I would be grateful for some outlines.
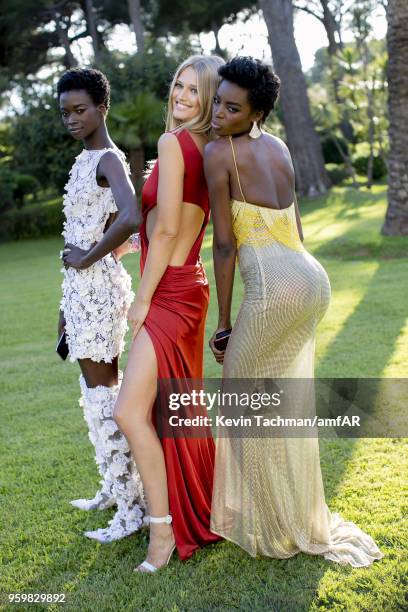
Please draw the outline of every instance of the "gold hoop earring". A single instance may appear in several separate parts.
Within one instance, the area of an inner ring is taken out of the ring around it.
[[[259,127],[256,121],[255,120],[252,124],[252,127],[248,135],[249,135],[249,137],[253,139],[257,139],[262,135],[262,131]]]

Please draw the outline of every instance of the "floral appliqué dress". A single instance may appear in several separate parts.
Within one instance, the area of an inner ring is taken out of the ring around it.
[[[70,360],[89,358],[97,362],[101,361],[110,362],[123,351],[125,334],[127,327],[127,312],[134,297],[131,287],[131,278],[120,262],[117,262],[112,254],[108,254],[85,270],[63,269],[62,298],[60,306],[64,313],[66,322],[66,331]],[[108,150],[116,154],[129,172],[124,153],[115,147],[97,150],[84,150],[78,155],[72,168],[63,201],[65,218],[63,236],[66,244],[70,243],[82,249],[89,249],[92,244],[101,240],[109,216],[118,210],[110,188],[101,187],[97,183],[96,171],[99,161]]]
[[[93,499],[78,499],[70,502],[74,507],[84,510],[101,510],[117,505],[117,511],[106,527],[84,532],[85,536],[103,543],[119,540],[139,530],[142,525],[145,505],[141,480],[131,455],[127,441],[118,428],[113,416],[114,409],[123,374],[119,371],[119,384],[112,387],[99,386],[88,388],[84,376],[80,376],[81,397],[80,402],[89,431],[89,438],[95,449],[95,458],[101,478],[101,487]],[[127,322],[127,311],[134,297],[131,287],[131,278],[121,263],[117,262],[112,254],[108,254],[84,270],[62,269],[64,276],[62,287],[63,295],[60,306],[64,313],[66,322],[65,328],[71,361],[88,358],[96,362],[110,362],[123,351]],[[101,239],[109,217],[117,208],[111,189],[97,185],[97,166],[105,153],[110,150],[118,157],[129,175],[124,153],[114,147],[97,150],[83,150],[77,157],[71,170],[64,197],[65,220],[63,234],[65,242],[86,250]]]

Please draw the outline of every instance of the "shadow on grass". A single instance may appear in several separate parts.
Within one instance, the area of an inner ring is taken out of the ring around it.
[[[346,261],[352,260],[373,259],[387,260],[392,259],[403,259],[408,257],[408,237],[398,237],[392,238],[379,235],[368,239],[359,240],[357,236],[359,235],[359,231],[364,230],[365,223],[361,222],[355,226],[349,236],[344,236],[338,237],[315,248],[311,249],[314,256],[318,257],[334,257]]]
[[[339,363],[337,358],[340,353],[345,354],[344,346],[349,346],[357,336],[367,343],[361,352],[367,356],[367,365],[363,364],[361,369],[367,378],[380,378],[394,352],[396,342],[406,322],[406,309],[398,287],[393,288],[397,293],[394,297],[389,288],[389,279],[392,262],[380,262],[371,278],[362,298],[327,348],[322,358],[322,362],[336,362],[339,370],[347,369],[347,363]],[[400,278],[401,287],[408,283],[408,268],[405,272],[405,278]],[[384,294],[388,296],[384,302]]]
[[[325,195],[310,199],[302,199],[300,203],[302,218],[305,218],[319,209],[324,214],[325,209],[336,208],[335,219],[342,219],[350,214],[359,216],[359,208],[369,208],[381,201],[386,197],[386,190],[380,187],[386,187],[386,183],[379,183],[374,186],[373,191],[363,190],[357,190],[348,186],[344,187],[334,188]]]

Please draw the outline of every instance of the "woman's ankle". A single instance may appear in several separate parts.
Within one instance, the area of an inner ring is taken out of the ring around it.
[[[161,537],[165,538],[169,537],[174,534],[173,533],[172,525],[170,524],[166,524],[162,523],[164,524],[150,524],[150,535],[154,537]]]

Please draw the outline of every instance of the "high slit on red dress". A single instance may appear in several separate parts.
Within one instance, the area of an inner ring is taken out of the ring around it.
[[[209,220],[209,204],[207,187],[204,175],[202,154],[187,130],[175,131],[183,156],[185,168],[183,190],[183,201],[200,206],[205,215],[201,230],[183,266],[168,266],[155,291],[144,326],[152,342],[156,354],[159,379],[203,378],[203,349],[205,322],[209,299],[208,281],[199,256],[205,230]],[[166,467],[170,512],[173,518],[173,528],[178,553],[181,560],[189,558],[196,549],[221,539],[209,530],[214,466],[215,445],[210,432],[204,437],[165,437],[161,439]],[[143,188],[142,195],[142,205],[143,223],[140,231],[141,241],[141,272],[143,272],[148,250],[146,224],[148,212],[156,206],[159,174],[159,165],[157,161]],[[153,412],[154,422],[161,404],[156,400]]]

